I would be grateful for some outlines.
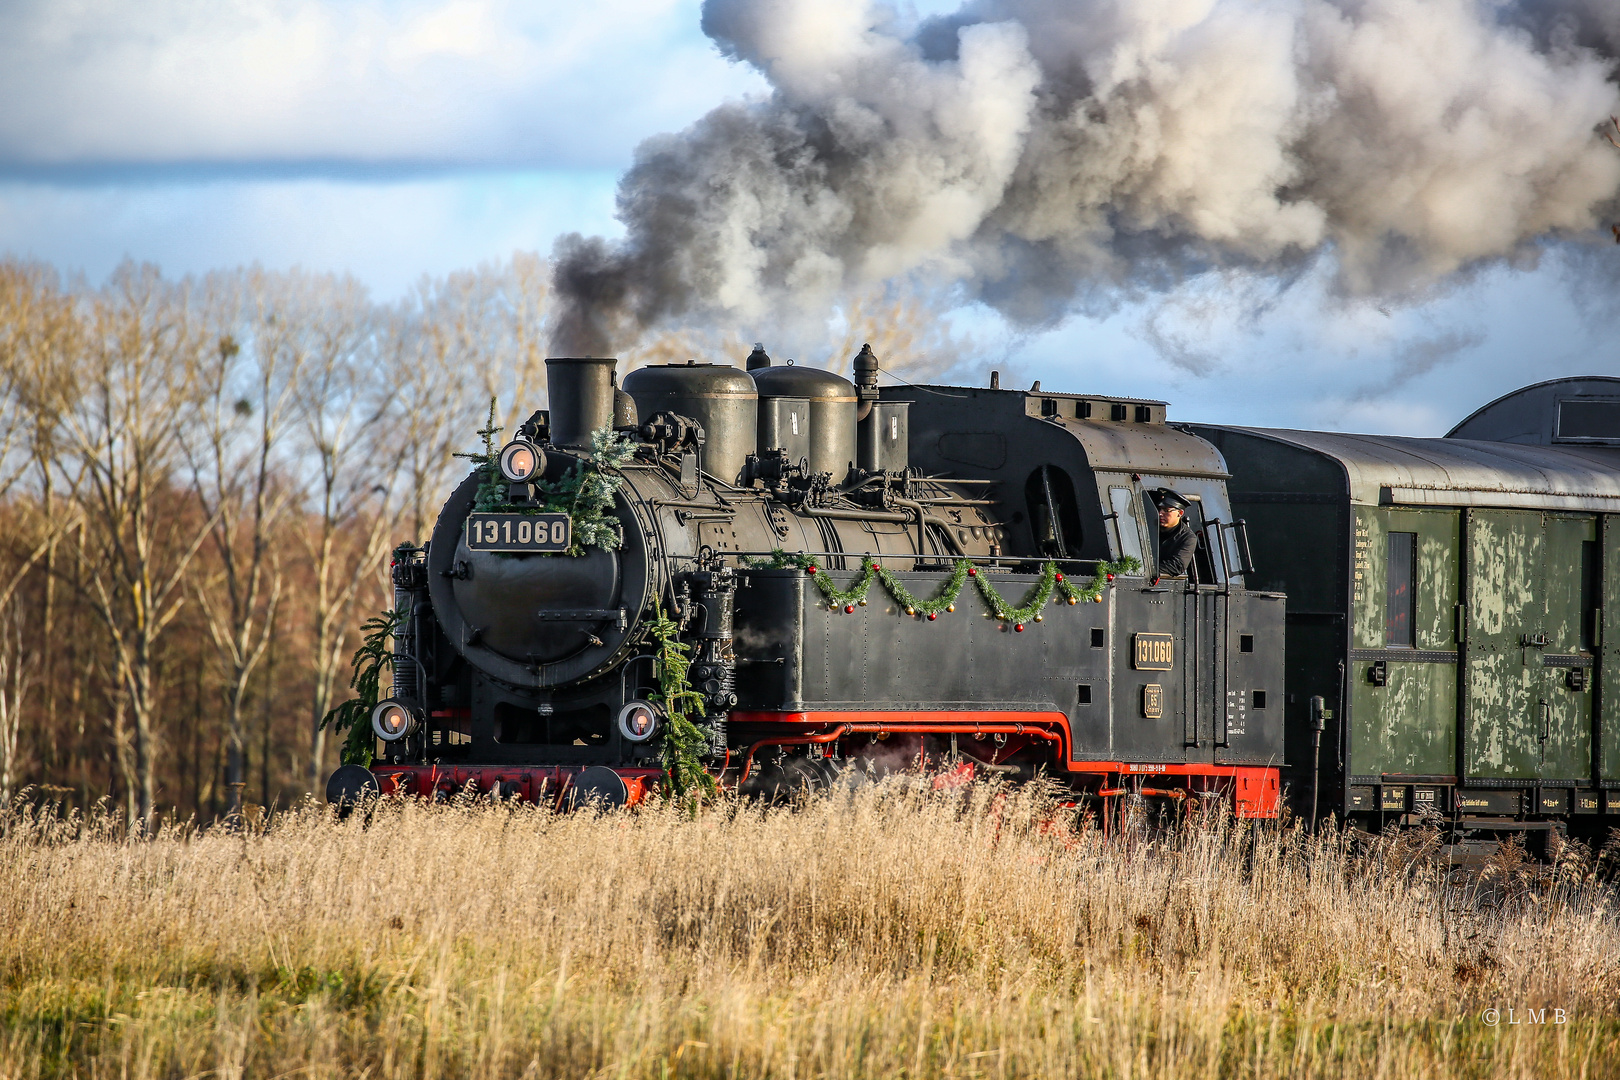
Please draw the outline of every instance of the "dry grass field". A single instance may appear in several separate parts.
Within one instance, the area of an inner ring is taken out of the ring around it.
[[[1054,828],[1038,794],[978,788],[943,795],[896,783],[814,801],[794,811],[723,808],[561,816],[526,808],[389,806],[339,824],[312,806],[242,830],[168,831],[146,842],[123,841],[103,820],[56,822],[13,813],[0,840],[0,1069],[4,1077],[932,1077],[1594,1077],[1620,1075],[1620,918],[1614,893],[1577,849],[1551,869],[1516,865],[1510,853],[1480,877],[1448,878],[1434,859],[1432,836],[1370,843],[1221,824],[1163,835]],[[1545,1008],[1545,1024],[1509,1023]]]

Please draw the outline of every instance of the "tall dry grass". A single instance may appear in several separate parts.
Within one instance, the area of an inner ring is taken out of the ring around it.
[[[0,1073],[6,1076],[541,1076],[574,1077],[1116,1076],[1595,1077],[1620,1073],[1620,925],[1614,895],[1572,854],[1561,869],[1530,871],[1502,859],[1494,877],[1448,878],[1423,835],[1374,844],[1224,823],[1159,837],[1056,828],[1037,792],[934,794],[900,782],[812,802],[794,811],[726,808],[559,816],[530,808],[389,806],[339,824],[313,806],[237,832],[168,830],[147,841],[124,841],[106,821],[11,815],[0,843]],[[1509,1025],[1507,1009],[1565,1009],[1564,1024]],[[1504,1010],[1497,1028],[1478,1019],[1487,1006]]]

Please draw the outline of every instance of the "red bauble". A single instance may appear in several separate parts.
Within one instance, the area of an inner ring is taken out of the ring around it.
[[[1016,623],[1014,626],[1014,631],[1019,633],[1023,632],[1024,628],[1023,623]]]
[[[1106,580],[1111,582],[1114,578],[1114,574],[1110,573],[1106,575]]]
[[[818,568],[814,565],[810,565],[806,567],[807,574],[812,575],[816,574]]]
[[[1055,581],[1060,584],[1064,582],[1065,579],[1063,574],[1059,573],[1055,575]]]
[[[977,572],[976,568],[970,566],[967,571],[968,576],[976,576]]]
[[[856,607],[852,604],[846,604],[844,608],[845,613],[848,614],[854,613]]]
[[[927,619],[930,621],[935,621],[937,618],[937,613],[928,612]]]

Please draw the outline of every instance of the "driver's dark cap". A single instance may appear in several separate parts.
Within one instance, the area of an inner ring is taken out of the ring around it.
[[[1156,505],[1161,509],[1175,509],[1185,511],[1190,507],[1190,502],[1173,490],[1162,488],[1156,490],[1153,494]]]

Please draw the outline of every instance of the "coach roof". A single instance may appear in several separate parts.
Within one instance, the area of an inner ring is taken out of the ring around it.
[[[1337,461],[1346,472],[1351,502],[1368,505],[1502,506],[1538,509],[1620,512],[1620,449],[1600,447],[1544,446],[1450,438],[1416,438],[1332,433],[1286,429],[1229,428],[1234,431],[1314,451]]]

